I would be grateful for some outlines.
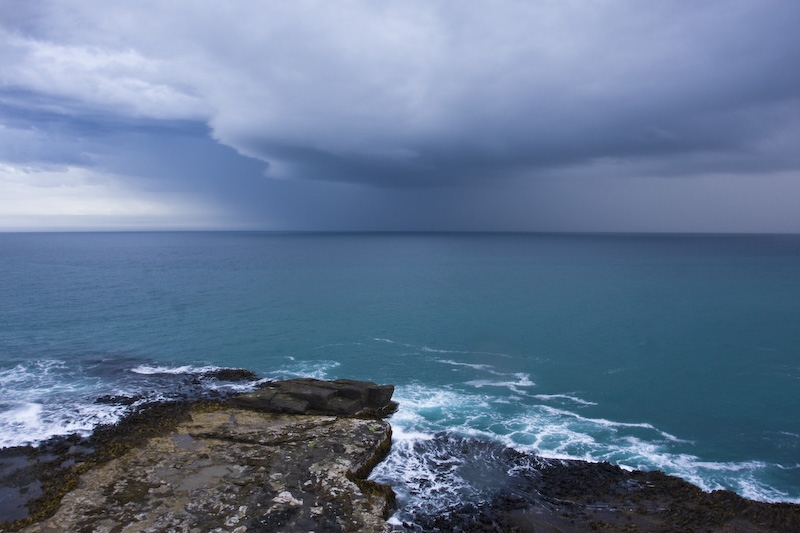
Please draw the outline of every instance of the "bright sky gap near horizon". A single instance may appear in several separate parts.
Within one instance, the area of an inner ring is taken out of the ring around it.
[[[732,0],[640,2],[631,0],[501,1],[228,1],[223,4],[191,1],[1,0],[0,5],[0,227],[1,231],[196,229],[447,231],[800,232],[800,3],[777,0]]]

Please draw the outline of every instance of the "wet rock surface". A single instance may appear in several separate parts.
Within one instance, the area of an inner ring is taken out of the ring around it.
[[[55,437],[36,446],[22,446],[0,449],[0,531],[105,531],[293,531],[306,528],[317,531],[380,531],[388,528],[383,519],[394,500],[392,488],[365,480],[374,465],[389,452],[391,429],[380,417],[397,407],[391,400],[393,387],[341,379],[330,386],[319,380],[291,380],[287,389],[276,381],[262,386],[265,391],[281,391],[292,401],[294,391],[312,398],[319,395],[348,401],[349,409],[342,409],[338,399],[329,408],[313,399],[313,415],[288,416],[260,406],[235,405],[236,394],[213,391],[199,394],[191,386],[185,398],[134,405],[117,424],[97,427],[91,436]],[[225,369],[205,379],[254,380],[254,374],[240,369]],[[99,398],[98,402],[129,405],[140,399],[110,396]]]
[[[384,519],[393,499],[391,489],[362,479],[390,447],[391,429],[384,421],[326,416],[295,416],[227,408],[210,412],[195,412],[168,434],[150,439],[146,444],[83,474],[76,488],[64,496],[59,509],[52,517],[21,530],[28,532],[98,531],[143,532],[178,531],[306,531],[327,532],[352,531],[389,531]]]
[[[215,408],[221,404],[219,400],[157,402],[143,405],[135,409],[116,424],[99,426],[90,437],[82,437],[74,434],[66,437],[55,437],[42,443],[38,447],[22,446],[0,449],[0,531],[14,531],[25,525],[49,516],[58,508],[61,498],[69,491],[75,488],[81,475],[96,466],[120,456],[135,447],[144,445],[148,439],[172,430],[182,421],[188,420],[191,409],[204,408]]]
[[[455,503],[432,513],[425,509],[406,517],[404,527],[410,531],[555,533],[595,531],[632,532],[778,532],[782,533],[800,531],[800,505],[787,503],[765,503],[745,499],[730,491],[705,492],[684,480],[658,472],[627,471],[607,463],[593,463],[571,460],[550,460],[519,452],[488,441],[447,437],[439,440],[438,445],[449,452],[449,461],[454,462],[464,455],[471,468],[482,468],[481,477],[500,474],[506,479],[492,482],[502,488],[487,498],[479,501]],[[486,465],[475,464],[476,459],[486,461]],[[427,443],[428,448],[437,445],[436,441]]]

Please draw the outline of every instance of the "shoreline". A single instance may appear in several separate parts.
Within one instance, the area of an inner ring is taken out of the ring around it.
[[[429,512],[416,514],[412,523],[402,524],[406,531],[516,531],[520,532],[561,531],[677,531],[773,532],[800,531],[800,505],[792,503],[767,503],[747,499],[727,490],[707,492],[685,480],[659,471],[627,470],[605,462],[596,463],[570,459],[547,459],[515,450],[494,442],[442,434],[426,444],[435,455],[447,449],[451,461],[493,462],[496,470],[507,471],[507,476],[497,491],[486,501],[458,503]],[[473,464],[480,471],[482,464]]]
[[[75,495],[101,483],[105,471],[131,458],[157,441],[167,448],[153,452],[151,460],[158,462],[168,448],[173,454],[205,440],[254,445],[252,435],[274,427],[269,447],[260,443],[262,460],[246,454],[233,461],[266,461],[280,470],[288,465],[304,464],[306,479],[296,473],[292,490],[279,490],[281,484],[264,491],[255,485],[235,497],[271,503],[256,517],[231,506],[226,520],[243,531],[256,530],[257,518],[262,517],[275,530],[291,531],[285,519],[301,520],[304,525],[325,523],[329,531],[391,530],[385,521],[395,496],[390,487],[366,480],[372,470],[389,452],[391,428],[383,419],[396,407],[391,400],[392,387],[348,380],[326,381],[302,379],[266,383],[254,393],[231,394],[224,397],[152,403],[131,412],[115,425],[98,427],[89,438],[73,436],[51,439],[35,448],[31,446],[2,449],[0,456],[3,491],[18,490],[17,499],[6,498],[0,531],[47,531],[46,524],[67,506],[76,521],[83,511]],[[686,481],[660,472],[627,471],[607,463],[545,459],[486,441],[440,435],[458,444],[447,450],[470,462],[478,450],[511,474],[488,501],[461,504],[391,522],[397,529],[409,531],[542,531],[624,530],[651,531],[673,530],[777,531],[800,530],[800,505],[789,503],[765,503],[746,499],[728,491],[705,492]],[[311,457],[324,466],[315,471],[330,471],[341,452],[375,431],[376,436],[333,484],[351,487],[350,506],[338,507],[329,497],[327,514],[319,509],[320,496],[309,492],[298,498],[306,483],[322,487],[322,478],[307,479]],[[277,438],[310,430],[312,418],[327,428],[333,423],[354,424],[367,433],[357,439],[355,430],[334,432],[325,445],[307,447],[309,442],[321,443],[318,437]],[[122,491],[115,504],[121,509],[137,502],[146,507],[153,503],[141,494]],[[289,448],[307,459],[290,461],[266,460],[268,447],[285,454]],[[369,512],[357,519],[342,517],[353,512],[352,501],[367,501]],[[193,428],[203,419],[214,428],[201,431]],[[210,475],[203,479],[217,487],[224,485]],[[226,422],[216,417],[251,421],[246,424]],[[235,371],[222,378],[249,379]],[[94,513],[107,512],[115,505],[103,505]],[[347,520],[360,520],[361,526],[346,526]],[[149,490],[161,490],[151,478]],[[107,398],[103,401],[128,401],[124,398]],[[184,474],[192,476],[191,467],[186,465]],[[232,433],[244,431],[245,436],[231,437]],[[329,455],[314,455],[327,448]]]

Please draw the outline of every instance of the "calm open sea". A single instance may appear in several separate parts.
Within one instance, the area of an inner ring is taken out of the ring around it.
[[[54,233],[50,234],[0,234],[0,447],[35,442],[53,435],[89,431],[96,424],[115,420],[127,408],[93,403],[99,395],[124,394],[166,398],[181,393],[205,367],[245,367],[265,378],[301,376],[363,379],[396,385],[401,408],[391,421],[395,431],[393,453],[372,475],[395,486],[405,510],[469,496],[477,498],[491,490],[492,476],[470,474],[469,465],[441,465],[443,440],[431,438],[440,431],[483,438],[547,456],[605,461],[634,468],[665,470],[708,489],[727,488],[757,500],[800,502],[800,236],[671,236],[462,234],[99,233]],[[226,387],[210,380],[204,387]]]

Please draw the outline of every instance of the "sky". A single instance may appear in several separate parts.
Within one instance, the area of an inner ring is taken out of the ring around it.
[[[246,229],[292,231],[463,231],[800,232],[800,2],[789,0],[660,0],[474,0],[469,2],[434,0],[225,0],[0,0],[0,231]]]

